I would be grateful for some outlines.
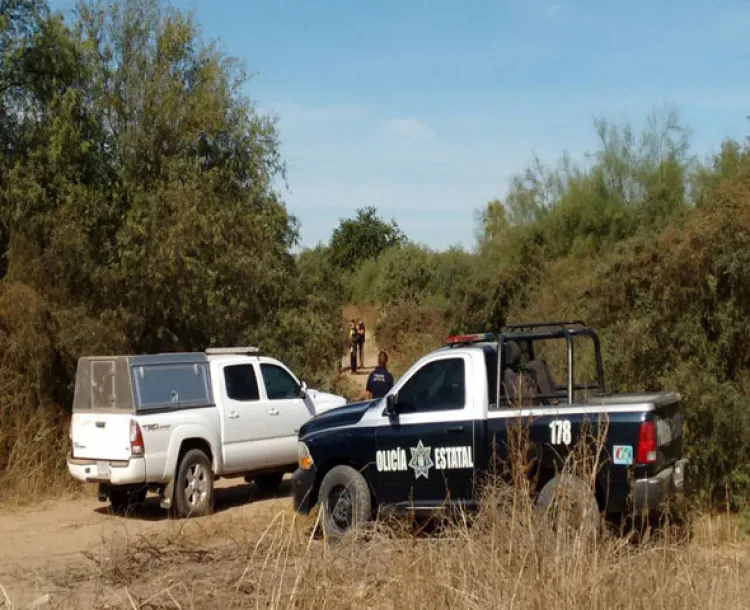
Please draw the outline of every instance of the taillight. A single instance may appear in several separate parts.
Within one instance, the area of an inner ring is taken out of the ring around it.
[[[641,464],[652,464],[656,462],[657,456],[657,449],[656,428],[654,420],[649,420],[641,423],[638,443],[636,455],[636,463]]]
[[[132,456],[143,456],[145,451],[144,443],[139,424],[134,420],[130,420],[130,448]]]
[[[73,419],[71,416],[68,433],[69,441],[70,445],[71,457],[74,457],[74,453],[73,432]]]

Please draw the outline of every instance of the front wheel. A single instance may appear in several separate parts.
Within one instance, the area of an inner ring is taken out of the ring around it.
[[[178,468],[174,491],[175,497],[175,508],[178,516],[184,518],[195,516],[203,516],[209,513],[213,506],[213,474],[210,461],[204,452],[199,449],[191,449],[183,457]]]
[[[321,521],[324,535],[328,538],[339,539],[356,527],[369,519],[371,511],[371,496],[369,487],[363,476],[353,468],[345,465],[333,467],[324,477],[319,492],[319,501],[322,514]]]

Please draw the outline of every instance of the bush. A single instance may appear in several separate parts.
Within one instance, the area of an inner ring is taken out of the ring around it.
[[[15,284],[0,284],[0,502],[5,503],[18,499],[17,493],[29,498],[35,495],[70,486],[70,479],[62,472],[67,449],[66,428],[69,419],[62,410],[49,399],[55,388],[55,362],[54,321],[48,306],[40,295],[26,286]]]
[[[621,243],[612,251],[597,259],[565,258],[548,264],[538,292],[524,303],[513,308],[510,315],[517,320],[583,318],[600,332],[609,390],[630,391],[678,390],[683,395],[685,450],[691,461],[699,496],[707,500],[723,502],[728,492],[737,509],[750,494],[750,448],[745,431],[750,424],[750,401],[747,390],[750,379],[750,288],[747,283],[750,269],[750,191],[726,183],[724,192],[732,195],[694,211],[682,227],[670,226],[657,236],[639,235]]]
[[[402,304],[390,307],[378,323],[375,329],[375,337],[379,346],[389,354],[389,368],[395,377],[402,375],[417,359],[443,344],[448,328],[444,315],[440,312],[431,307]]]

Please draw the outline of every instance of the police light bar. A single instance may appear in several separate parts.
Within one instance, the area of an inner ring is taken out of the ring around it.
[[[456,335],[450,336],[445,339],[446,344],[451,344],[472,343],[486,341],[493,341],[497,337],[492,333],[475,333],[477,334]]]

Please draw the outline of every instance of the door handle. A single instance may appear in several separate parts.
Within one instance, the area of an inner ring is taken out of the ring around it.
[[[235,419],[239,418],[239,413],[235,411],[230,411],[228,415],[228,418],[231,419]]]
[[[268,411],[269,415],[279,415],[279,411],[278,408],[273,407],[268,409],[270,410]]]
[[[457,426],[453,426],[446,428],[446,432],[451,433],[456,433],[461,432],[465,429],[463,425],[459,425]]]

